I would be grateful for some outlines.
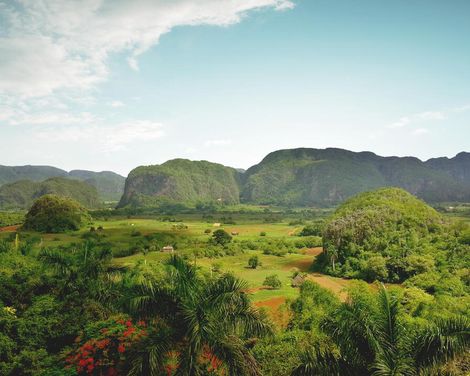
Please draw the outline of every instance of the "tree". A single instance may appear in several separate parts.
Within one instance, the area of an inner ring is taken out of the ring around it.
[[[54,195],[45,195],[37,199],[27,214],[24,225],[25,229],[37,231],[41,232],[56,233],[80,229],[89,218],[87,210],[76,201],[68,198],[61,197]]]
[[[299,234],[299,236],[322,236],[323,228],[324,224],[323,221],[315,221],[314,223],[307,225],[303,228]]]
[[[222,229],[217,229],[219,230],[214,231],[212,236],[212,240],[215,244],[224,246],[232,241],[232,236]]]
[[[252,307],[245,291],[248,286],[245,282],[228,273],[215,278],[202,279],[194,267],[175,254],[165,263],[165,271],[160,278],[148,279],[141,279],[137,294],[130,305],[134,313],[144,319],[161,323],[169,329],[166,336],[161,335],[147,341],[146,346],[135,356],[132,374],[161,375],[165,362],[164,355],[176,349],[179,353],[176,360],[177,375],[202,375],[201,359],[208,359],[217,367],[227,370],[226,375],[259,375],[258,366],[246,343],[250,339],[271,333],[271,327],[256,309]]]
[[[260,265],[259,259],[257,255],[250,257],[249,261],[248,259],[248,264],[250,268],[255,269]]]
[[[321,355],[309,349],[302,357],[302,363],[293,371],[293,375],[371,375],[378,376],[393,375],[397,376],[420,375],[432,368],[443,364],[466,352],[470,343],[470,322],[465,316],[438,320],[423,327],[415,328],[409,327],[400,315],[400,303],[397,297],[389,293],[382,284],[375,302],[356,296],[344,303],[325,319],[322,325],[323,330],[329,334],[339,349],[339,355],[331,348],[325,349]]]
[[[273,289],[280,289],[282,285],[282,283],[279,278],[278,275],[274,274],[273,275],[267,276],[264,281],[263,284],[263,286],[265,286],[269,287]]]

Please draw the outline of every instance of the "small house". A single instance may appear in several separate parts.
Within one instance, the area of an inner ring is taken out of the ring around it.
[[[300,287],[305,281],[305,276],[301,275],[303,274],[299,274],[293,278],[291,283],[292,287]]]
[[[214,222],[213,227],[221,227],[221,223],[215,223]]]
[[[162,252],[171,253],[175,252],[174,251],[174,250],[173,246],[169,245],[166,246],[165,245],[162,249]]]

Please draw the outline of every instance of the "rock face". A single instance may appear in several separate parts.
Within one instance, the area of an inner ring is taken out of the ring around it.
[[[282,150],[271,153],[257,165],[248,169],[244,176],[244,184],[241,196],[242,201],[264,204],[274,204],[308,206],[312,205],[321,206],[335,205],[358,193],[382,187],[392,186],[399,187],[429,202],[450,201],[470,201],[470,182],[469,178],[470,160],[468,153],[462,153],[451,159],[438,159],[424,162],[412,157],[381,157],[369,152],[357,153],[340,149],[302,149]]]
[[[50,194],[73,199],[77,201],[82,205],[88,208],[95,208],[99,206],[100,202],[96,188],[84,182],[67,178],[60,177],[56,177],[41,182],[37,182],[29,180],[22,180],[12,183],[3,185],[0,189],[0,209],[29,209],[32,205],[34,201],[40,197]]]
[[[142,166],[132,170],[126,181],[124,193],[119,204],[120,208],[128,205],[137,206],[151,206],[162,200],[167,200],[175,202],[195,203],[200,202],[212,202],[217,201],[229,204],[235,204],[239,202],[240,190],[240,174],[236,169],[205,161],[191,161],[183,159],[175,159],[160,165]]]
[[[99,197],[101,201],[118,201],[121,197],[124,190],[125,178],[122,176],[110,171],[97,172],[84,170],[74,170],[69,172],[50,166],[0,166],[0,186],[5,184],[12,183],[23,180],[27,180],[36,182],[43,181],[50,178],[57,177],[66,177],[78,180],[84,181],[98,190]]]

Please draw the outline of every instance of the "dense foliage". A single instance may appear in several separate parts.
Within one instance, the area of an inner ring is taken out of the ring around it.
[[[94,208],[99,206],[100,202],[96,188],[84,182],[60,177],[56,177],[41,182],[37,182],[26,180],[18,181],[14,183],[7,184],[0,187],[0,208],[29,209],[37,198],[49,194],[72,198],[87,208]]]
[[[44,195],[35,201],[33,205],[26,215],[25,222],[23,226],[24,229],[50,233],[57,233],[72,230],[78,230],[86,223],[89,217],[86,209],[77,202],[71,199],[53,195]]]
[[[386,186],[394,186],[401,187],[430,202],[443,201],[470,201],[470,179],[467,172],[470,161],[469,155],[463,153],[443,164],[435,162],[423,162],[415,158],[384,158],[369,152],[357,153],[339,149],[303,149],[282,150],[271,153],[258,164],[248,169],[244,176],[244,183],[241,198],[244,202],[301,206],[310,205],[327,206],[338,203],[358,193]]]
[[[470,229],[468,224],[451,220],[400,189],[383,189],[353,198],[342,206],[325,222],[306,212],[285,212],[284,223],[266,223],[282,216],[268,213],[259,220],[241,224],[242,214],[223,214],[225,220],[203,213],[203,220],[191,221],[192,215],[141,219],[124,216],[97,221],[78,231],[50,236],[29,231],[0,232],[0,375],[10,376],[135,375],[166,376],[194,375],[207,376],[299,376],[378,376],[466,376],[470,371],[470,284],[469,265]],[[323,231],[326,250],[317,264],[333,274],[370,280],[400,281],[386,285],[334,278],[307,271],[322,242],[318,231]],[[51,201],[40,206],[48,210],[63,198],[46,196]],[[175,251],[170,254],[160,251],[170,244]],[[52,210],[60,217],[68,211]],[[322,281],[329,291],[311,280]],[[248,279],[249,283],[237,277],[233,273]],[[348,287],[339,292],[337,285]]]
[[[195,203],[202,202],[230,204],[235,204],[239,202],[239,172],[235,169],[218,164],[204,161],[192,161],[181,159],[175,159],[160,165],[139,167],[131,171],[126,181],[125,190],[119,205],[120,207],[129,206],[153,206],[158,205],[161,199],[177,202]]]
[[[399,282],[409,279],[414,282],[423,284],[428,275],[438,274],[448,279],[452,276],[445,277],[450,272],[459,275],[459,270],[469,263],[469,247],[458,240],[468,226],[448,223],[433,209],[403,190],[395,188],[384,188],[376,191],[360,194],[341,205],[326,225],[323,240],[325,253],[319,262],[323,268],[330,273],[353,278],[361,278],[371,281],[376,280],[392,282]],[[463,286],[463,282],[457,278],[455,284]]]
[[[0,212],[0,227],[2,227],[22,224],[24,220],[24,214],[19,212]]]

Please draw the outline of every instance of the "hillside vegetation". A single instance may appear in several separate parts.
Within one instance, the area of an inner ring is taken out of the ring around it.
[[[258,164],[244,172],[209,162],[199,162],[180,159],[173,160],[157,166],[141,166],[132,171],[128,177],[124,194],[118,206],[156,206],[164,200],[188,204],[199,202],[222,202],[228,204],[241,202],[251,204],[289,206],[308,206],[327,207],[336,205],[359,193],[383,187],[400,187],[428,202],[470,202],[470,153],[461,153],[452,159],[444,158],[433,159],[425,162],[413,157],[382,157],[370,152],[362,152],[358,153],[340,149],[315,149],[301,148],[273,152],[267,156]]]
[[[382,187],[391,186],[400,187],[429,202],[450,201],[470,201],[470,159],[463,153],[453,159],[446,159],[445,163],[433,161],[423,162],[416,158],[381,157],[369,152],[357,153],[340,149],[302,149],[282,150],[271,153],[257,165],[248,169],[244,176],[245,183],[242,190],[241,201],[262,204],[272,204],[306,206],[328,206],[337,204],[358,193]],[[456,179],[456,174],[462,178]]]
[[[324,253],[322,263],[323,269],[332,274],[352,278],[360,278],[372,281],[401,282],[407,280],[415,282],[427,290],[439,289],[439,278],[451,279],[452,283],[446,284],[454,289],[464,292],[465,265],[470,263],[468,246],[459,240],[463,232],[467,231],[467,225],[447,222],[433,209],[404,190],[396,188],[386,188],[360,194],[342,204],[327,223],[323,233]]]
[[[97,189],[100,199],[104,201],[119,201],[124,191],[125,179],[123,176],[110,171],[97,172],[82,170],[73,170],[68,173],[71,178],[81,180],[93,186]]]
[[[62,177],[57,177],[38,182],[27,180],[23,180],[1,186],[0,189],[0,208],[5,209],[29,209],[37,198],[49,194],[54,194],[59,196],[72,198],[87,208],[99,207],[100,202],[96,188],[84,182]]]
[[[119,201],[124,190],[125,177],[109,171],[98,172],[83,170],[74,170],[69,172],[50,166],[0,166],[0,186],[7,184],[25,180],[36,182],[43,181],[55,177],[68,177],[77,180],[84,181],[97,189],[100,201]],[[25,189],[23,184],[21,189]]]
[[[32,230],[40,232],[57,233],[68,231],[75,231],[80,229],[89,219],[87,210],[76,201],[66,197],[62,197],[55,195],[47,194],[36,200],[31,208],[26,215],[25,221],[23,228],[27,230]]]
[[[162,199],[178,202],[194,203],[201,202],[219,202],[227,204],[235,204],[239,202],[240,188],[239,179],[240,173],[235,169],[218,164],[205,161],[191,161],[183,159],[175,159],[160,165],[138,167],[131,172],[126,180],[125,191],[119,204],[120,208],[126,206],[148,206],[157,205]]]

